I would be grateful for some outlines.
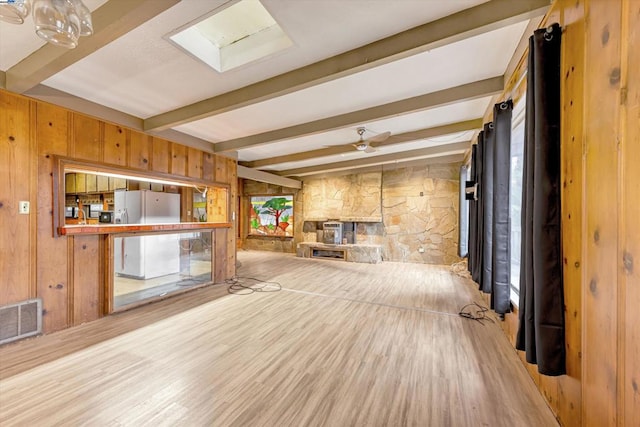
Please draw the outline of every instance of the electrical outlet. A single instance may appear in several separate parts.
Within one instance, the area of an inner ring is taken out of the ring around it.
[[[424,253],[425,251],[426,250],[422,247],[419,247],[418,250],[419,253]]]
[[[30,210],[30,202],[28,201],[20,201],[19,204],[19,213],[22,214],[29,214]]]

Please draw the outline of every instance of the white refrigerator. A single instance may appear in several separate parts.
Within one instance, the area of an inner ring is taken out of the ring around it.
[[[180,265],[179,259],[180,253],[178,234],[157,234],[157,235],[114,238],[114,261],[116,274],[143,279],[149,279],[175,273],[179,273]],[[180,222],[180,194],[157,192],[147,190],[131,191],[122,190],[114,192],[114,211],[116,223],[123,224],[163,224]]]

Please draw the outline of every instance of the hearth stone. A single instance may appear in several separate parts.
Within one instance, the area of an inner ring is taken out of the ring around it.
[[[333,259],[343,259],[344,261],[351,262],[376,264],[382,261],[382,245],[364,244],[346,244],[342,245],[326,244],[315,242],[298,243],[296,253],[298,257],[313,258],[322,258],[323,254],[327,254],[326,258]],[[344,257],[337,257],[335,253],[344,253]]]

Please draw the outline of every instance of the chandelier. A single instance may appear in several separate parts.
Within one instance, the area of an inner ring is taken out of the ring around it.
[[[0,0],[0,20],[18,25],[24,23],[31,11],[36,34],[46,41],[55,45],[71,49],[77,47],[79,36],[89,36],[93,34],[93,29],[90,10],[83,4],[82,0]]]

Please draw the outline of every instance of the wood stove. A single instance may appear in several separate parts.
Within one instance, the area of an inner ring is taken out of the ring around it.
[[[343,223],[336,221],[331,221],[323,223],[323,243],[328,244],[342,244],[343,234]]]

